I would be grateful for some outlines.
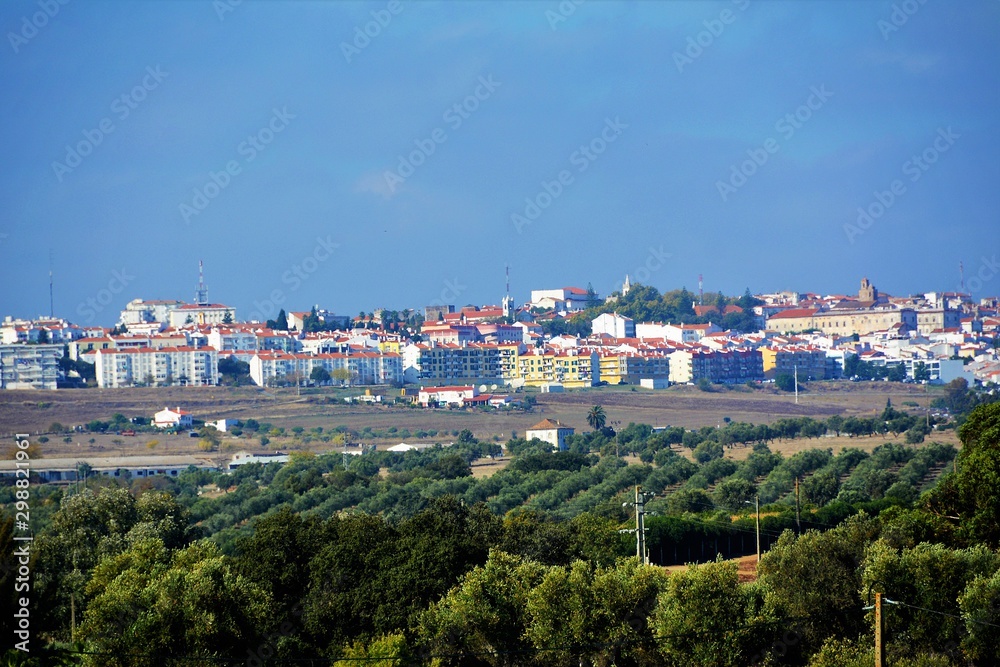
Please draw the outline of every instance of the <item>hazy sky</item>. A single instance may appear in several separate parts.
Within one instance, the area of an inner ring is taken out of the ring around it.
[[[527,301],[529,290],[591,283],[603,295],[618,287],[625,274],[660,289],[695,288],[701,272],[706,290],[854,292],[863,274],[890,294],[958,289],[960,260],[976,297],[1000,293],[1000,74],[1000,2],[886,1],[788,2],[405,2],[111,2],[10,0],[0,3],[3,167],[0,183],[0,314],[47,315],[49,256],[55,269],[55,313],[84,324],[110,325],[131,298],[192,300],[203,258],[210,299],[237,307],[239,318],[268,314],[268,300],[295,311],[317,303],[340,314],[434,303],[499,303],[508,263],[515,300]]]

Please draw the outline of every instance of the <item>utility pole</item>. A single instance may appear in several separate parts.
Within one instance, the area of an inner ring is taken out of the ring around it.
[[[636,518],[635,517],[636,527],[633,529],[622,529],[618,531],[621,533],[636,533],[636,553],[640,564],[648,565],[649,561],[646,547],[644,518],[645,514],[644,506],[647,496],[651,496],[655,494],[646,494],[641,491],[641,486],[635,486],[635,498],[634,503],[623,502],[623,507],[634,505]]]
[[[797,532],[801,535],[800,508],[799,479],[798,475],[795,479],[795,491],[796,513]]]
[[[641,564],[646,564],[645,558],[644,519],[644,497],[641,491],[641,487],[637,485],[635,489],[636,530],[637,534],[637,556]]]
[[[795,394],[795,404],[798,405],[798,389],[797,368],[796,364],[793,368],[794,372]]]
[[[756,519],[756,540],[757,560],[758,566],[761,558],[760,524],[760,516],[759,493],[755,497]]]
[[[885,667],[886,663],[885,648],[883,640],[884,628],[884,617],[882,608],[883,594],[876,591],[874,608],[875,612],[875,667]]]

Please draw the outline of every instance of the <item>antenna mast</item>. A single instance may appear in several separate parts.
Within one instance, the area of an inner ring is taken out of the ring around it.
[[[53,281],[52,258],[52,252],[50,248],[49,258],[50,260],[50,272],[49,270],[50,278],[50,318],[54,318],[54,298]]]
[[[699,305],[704,305],[703,294],[703,277],[700,273],[698,277],[699,295]]]
[[[503,316],[508,319],[512,314],[512,299],[510,295],[509,278],[509,265],[505,265],[506,285],[506,290],[505,295],[502,301],[502,306]]]
[[[195,300],[196,305],[208,305],[207,288],[204,282],[203,268],[203,264],[202,260],[199,260],[199,282]]]
[[[964,265],[961,259],[959,263],[960,277],[960,291],[964,293],[965,292],[964,269]]]

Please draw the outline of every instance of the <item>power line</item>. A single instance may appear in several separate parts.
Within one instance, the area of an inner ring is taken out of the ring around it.
[[[885,603],[896,605],[903,606],[935,614],[958,619],[964,622],[970,622],[992,627],[1000,628],[1000,625],[979,620],[972,618],[967,618],[954,614],[940,611],[906,603],[897,600],[885,599]]]

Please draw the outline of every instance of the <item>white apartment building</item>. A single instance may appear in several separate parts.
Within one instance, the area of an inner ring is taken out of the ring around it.
[[[170,327],[181,327],[187,324],[203,325],[210,324],[223,324],[236,321],[236,309],[220,304],[184,304],[170,311],[169,316]]]
[[[400,384],[403,378],[402,361],[400,355],[392,353],[362,352],[316,354],[292,353],[280,351],[259,351],[250,360],[250,376],[258,386],[266,386],[277,378],[296,376],[301,381],[308,381],[314,368],[323,368],[332,375],[336,371],[346,369],[350,374],[350,380],[344,380],[344,384],[368,385]]]
[[[238,329],[232,329],[225,327],[213,327],[209,332],[207,336],[207,341],[210,346],[220,351],[250,351],[258,349],[258,341],[257,336],[253,331],[249,331]]]
[[[98,387],[125,387],[138,385],[161,386],[213,386],[219,383],[218,360],[218,351],[211,347],[196,348],[186,347],[111,349],[98,350],[95,356],[95,370]]]
[[[19,344],[17,345],[0,345],[0,389],[56,389],[59,376],[59,361],[63,355],[63,346],[58,344],[41,344],[29,345]]]
[[[560,289],[540,290],[532,290],[530,306],[548,310],[573,312],[585,309],[587,304],[587,290],[576,287],[565,287]]]
[[[630,318],[613,313],[605,313],[600,315],[592,320],[592,334],[597,335],[605,334],[616,338],[632,338],[636,336],[636,327],[634,321]]]
[[[170,321],[170,313],[177,308],[184,305],[184,301],[176,300],[154,300],[132,299],[120,313],[119,323],[129,326],[150,323],[166,323]]]
[[[635,336],[641,339],[664,339],[679,343],[694,343],[700,341],[704,336],[723,331],[719,327],[713,324],[667,324],[651,322],[652,323],[639,323],[635,325]]]

